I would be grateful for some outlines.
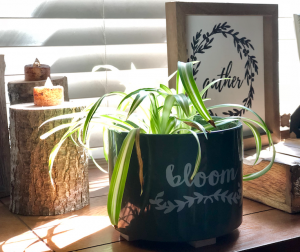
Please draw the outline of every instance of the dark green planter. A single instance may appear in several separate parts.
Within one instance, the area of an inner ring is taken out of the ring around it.
[[[193,135],[189,134],[183,135],[152,135],[140,134],[141,149],[144,166],[144,177],[145,183],[143,193],[140,197],[139,169],[135,146],[131,159],[122,204],[122,208],[118,225],[118,230],[132,239],[138,239],[156,241],[169,241],[184,242],[208,239],[221,236],[236,229],[242,223],[242,161],[243,157],[242,138],[242,126],[239,122],[234,128],[211,132],[206,140],[203,134],[197,134],[201,144],[202,158],[198,174],[193,182],[188,181],[193,170],[197,153],[197,144]],[[109,169],[111,177],[118,152],[127,133],[118,133],[114,131],[109,131]],[[167,170],[169,174],[167,179]]]

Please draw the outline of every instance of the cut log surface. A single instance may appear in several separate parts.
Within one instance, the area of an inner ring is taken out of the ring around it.
[[[10,192],[10,155],[9,136],[8,131],[7,114],[5,98],[5,87],[4,76],[5,68],[4,55],[0,55],[0,198],[3,197],[8,196]]]
[[[14,81],[8,82],[8,94],[11,106],[12,105],[24,103],[30,103],[34,102],[33,93],[33,88],[39,86],[44,86],[46,81],[47,80],[34,81],[16,80],[18,81]],[[63,86],[64,90],[64,99],[65,101],[69,101],[68,87],[67,77],[59,76],[55,76],[51,77],[51,79],[53,86]]]
[[[295,213],[300,212],[300,139],[286,139],[285,142],[282,142],[275,145],[276,151],[277,152],[275,161],[271,169],[264,175],[257,179],[244,182],[243,189],[243,193],[244,197],[255,200],[284,211],[291,213]],[[245,151],[245,156],[243,168],[243,173],[246,174],[252,173],[261,170],[268,165],[271,159],[272,152],[266,149],[261,152],[261,157],[255,166],[252,165],[255,160],[256,149]]]
[[[31,104],[24,104],[14,105],[10,107],[10,120],[11,124],[10,128],[11,138],[11,195],[10,210],[14,213],[24,215],[57,215],[80,209],[89,204],[88,163],[88,156],[86,150],[82,147],[78,147],[68,138],[58,152],[57,156],[53,165],[52,176],[54,182],[53,187],[51,184],[48,167],[49,156],[52,149],[59,141],[65,132],[64,130],[55,133],[44,140],[39,139],[42,134],[57,126],[69,121],[66,119],[49,122],[40,128],[38,127],[46,120],[56,116],[77,112],[79,112],[86,107],[89,103],[83,102],[64,102],[62,105],[50,107],[38,107]]]

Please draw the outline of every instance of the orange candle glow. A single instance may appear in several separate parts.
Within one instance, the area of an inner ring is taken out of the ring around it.
[[[37,106],[51,106],[60,105],[64,100],[64,90],[62,86],[53,86],[53,85],[49,77],[48,77],[44,86],[42,86],[34,87],[33,92],[34,100],[34,104]]]

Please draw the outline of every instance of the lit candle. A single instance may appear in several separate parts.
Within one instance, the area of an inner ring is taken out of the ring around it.
[[[25,77],[25,81],[33,81],[46,80],[49,76],[50,78],[50,67],[49,65],[41,64],[40,63],[38,59],[36,58],[35,62],[32,64],[27,65],[24,67]]]
[[[47,78],[45,85],[43,86],[34,87],[33,92],[34,100],[34,104],[37,106],[51,106],[60,105],[64,100],[64,90],[62,86],[53,86],[52,82],[51,82],[50,78]]]

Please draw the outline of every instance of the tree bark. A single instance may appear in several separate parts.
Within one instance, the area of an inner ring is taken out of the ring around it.
[[[24,103],[30,103],[34,102],[33,93],[33,88],[39,86],[44,86],[46,80],[34,81],[17,80],[17,81],[8,82],[8,94],[11,106],[12,105]],[[51,80],[54,86],[63,86],[64,90],[64,101],[69,101],[68,86],[67,77],[57,76],[52,76]]]
[[[10,120],[11,124],[10,128],[11,140],[11,199],[10,210],[14,213],[24,215],[57,215],[80,209],[89,204],[88,163],[88,156],[86,150],[82,147],[78,147],[68,138],[60,149],[56,157],[51,174],[54,182],[53,187],[51,184],[48,167],[49,156],[53,147],[57,144],[66,130],[58,131],[44,140],[40,140],[40,136],[51,129],[63,123],[69,122],[67,119],[50,122],[39,128],[40,125],[46,120],[59,115],[80,112],[86,105],[73,102],[65,102],[64,104],[53,107],[38,107],[31,104],[24,104],[14,105],[10,107]]]
[[[10,192],[10,155],[9,136],[8,132],[7,113],[6,106],[5,89],[5,85],[4,76],[5,68],[4,55],[0,55],[0,198],[2,197],[9,196]]]

